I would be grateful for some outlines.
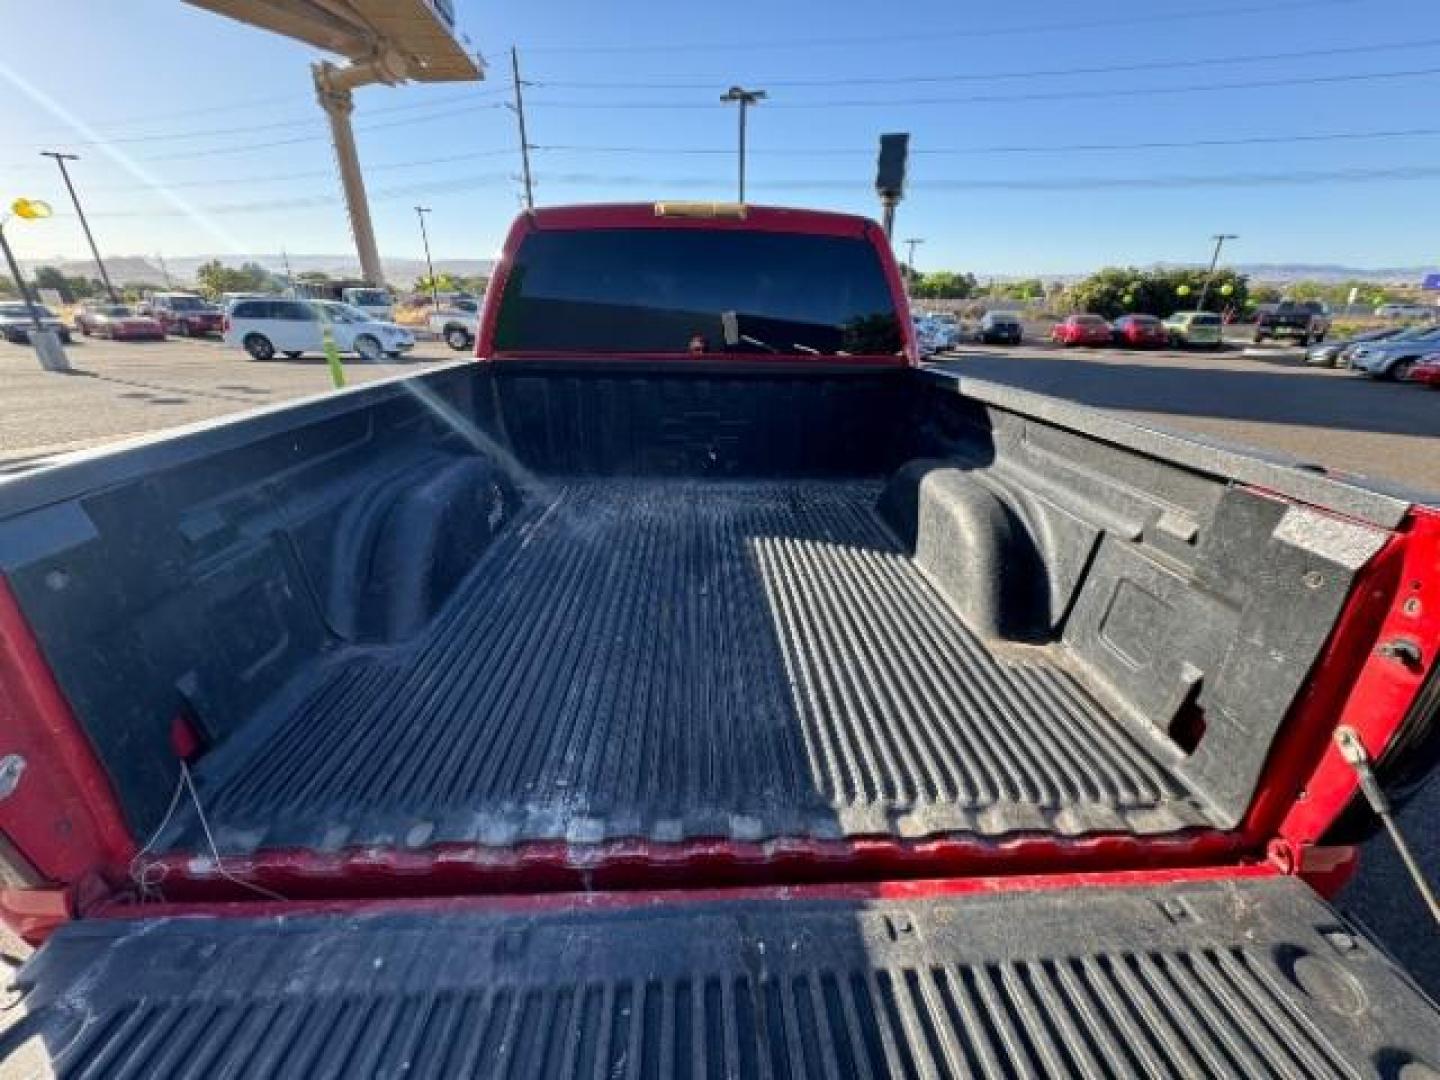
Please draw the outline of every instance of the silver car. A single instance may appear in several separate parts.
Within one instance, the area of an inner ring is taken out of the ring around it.
[[[1363,344],[1356,348],[1351,358],[1351,367],[1373,378],[1393,380],[1404,380],[1415,363],[1422,357],[1440,348],[1440,325],[1403,332],[1393,338]]]

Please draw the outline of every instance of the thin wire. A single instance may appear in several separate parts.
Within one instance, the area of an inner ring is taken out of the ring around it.
[[[642,53],[694,51],[711,52],[781,50],[859,45],[870,46],[880,42],[931,41],[942,39],[979,39],[1016,35],[1061,32],[1198,20],[1211,21],[1237,15],[1264,15],[1299,10],[1309,13],[1322,6],[1352,6],[1358,0],[1291,0],[1277,4],[1210,7],[1198,6],[1182,12],[1141,13],[1123,16],[1013,25],[1008,27],[976,28],[895,34],[870,34],[843,37],[763,38],[740,42],[678,42],[637,45],[607,45],[590,42],[573,45],[530,46],[523,48],[527,54],[600,53]]]
[[[1000,145],[940,148],[911,148],[911,155],[959,155],[1038,154],[1204,148],[1400,138],[1440,136],[1440,127],[1381,131],[1339,132],[1298,135],[1241,137],[1230,139],[1202,139],[1116,143],[1066,143],[1037,145]],[[734,149],[721,147],[684,147],[621,145],[542,144],[531,146],[537,151],[677,155],[733,156]],[[875,155],[875,148],[751,148],[747,152],[755,156],[780,157]]]
[[[139,890],[143,902],[159,895],[158,885],[163,881],[163,867],[157,863],[140,864],[140,859],[150,851],[175,814],[182,792],[188,791],[194,806],[218,874],[232,883],[270,899],[283,902],[287,899],[280,894],[253,882],[248,881],[233,874],[225,867],[187,763],[181,759],[179,776],[167,810],[160,823],[131,861],[131,877]],[[150,876],[157,871],[161,874],[157,877]]]
[[[877,99],[846,99],[796,102],[780,100],[766,101],[765,110],[783,109],[890,108],[900,106],[917,106],[983,104],[987,105],[1054,100],[1074,101],[1113,98],[1141,98],[1156,95],[1195,94],[1242,89],[1260,89],[1290,86],[1328,85],[1422,77],[1440,74],[1440,66],[1407,70],[1251,80],[1156,87],[1132,87],[1112,89],[1075,89],[1019,93]],[[550,100],[541,98],[534,101],[538,107],[579,110],[713,110],[713,103],[699,101],[665,102],[621,101],[617,102]]]
[[[240,878],[229,872],[224,865],[205,813],[186,762],[182,760],[180,764],[182,778],[189,791],[217,869],[221,876],[235,884],[273,900],[283,902],[287,899],[277,892]]]
[[[791,88],[868,85],[903,85],[972,82],[1080,75],[1108,74],[1156,70],[1167,70],[1373,53],[1440,46],[1440,38],[1398,42],[1190,59],[1171,59],[1138,63],[991,72],[954,72],[936,75],[802,78],[752,76],[746,81],[763,85],[767,88]],[[644,89],[667,90],[687,89],[712,90],[720,82],[733,76],[718,76],[701,82],[691,75],[687,81],[579,81],[544,79],[540,85],[556,89]]]

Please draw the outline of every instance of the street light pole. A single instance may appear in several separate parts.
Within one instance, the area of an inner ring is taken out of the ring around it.
[[[768,97],[765,90],[746,90],[739,86],[733,86],[719,99],[723,103],[738,103],[739,110],[738,183],[738,200],[743,206],[746,198],[746,159],[747,109]]]
[[[925,242],[923,238],[908,238],[903,241],[908,247],[907,263],[912,281],[916,275],[915,260],[915,250],[917,246]]]
[[[1214,234],[1215,246],[1212,258],[1197,307],[1198,311],[1204,311],[1207,297],[1211,286],[1223,245],[1230,240],[1234,240],[1239,238],[1237,234],[1225,234]]]
[[[432,305],[435,310],[439,310],[438,297],[438,290],[428,240],[428,234],[425,222],[425,214],[431,212],[431,208],[418,205],[414,207],[419,221],[425,253],[432,297]]]
[[[40,155],[54,159],[59,167],[65,184],[70,195],[95,261],[111,302],[118,303],[119,298],[111,281],[84,213],[75,188],[68,174],[66,162],[79,160],[78,155],[49,151],[43,151]]]

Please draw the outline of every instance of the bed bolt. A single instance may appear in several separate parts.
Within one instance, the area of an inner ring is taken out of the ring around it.
[[[1418,644],[1411,640],[1403,638],[1396,638],[1380,644],[1376,651],[1381,656],[1396,661],[1408,668],[1417,669],[1422,665],[1423,655]]]
[[[1303,576],[1303,581],[1306,586],[1311,589],[1319,589],[1324,583],[1324,577],[1320,572],[1311,570]]]
[[[11,753],[0,759],[0,800],[8,798],[17,788],[27,762],[23,756]]]

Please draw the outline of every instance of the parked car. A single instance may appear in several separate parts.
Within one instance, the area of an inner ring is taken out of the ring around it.
[[[944,328],[931,317],[923,315],[917,315],[914,319],[915,335],[921,354],[926,356],[933,355],[948,348],[947,337]]]
[[[140,315],[128,305],[106,304],[97,304],[83,308],[76,318],[76,326],[86,336],[106,337],[115,340],[165,340],[166,334],[162,325],[152,317]]]
[[[428,328],[442,338],[450,348],[456,351],[465,351],[472,347],[478,332],[479,314],[479,301],[473,298],[455,298],[431,314],[428,320]]]
[[[416,340],[410,330],[397,325],[373,320],[357,308],[334,301],[268,299],[238,301],[225,317],[223,340],[229,346],[243,348],[255,360],[270,360],[278,351],[291,358],[322,351],[324,344],[324,327],[327,321],[339,352],[354,354],[371,363],[397,356],[413,348]]]
[[[28,343],[34,323],[29,305],[21,301],[0,301],[0,336],[10,343]],[[56,331],[63,342],[69,343],[71,339],[71,329],[52,311],[44,304],[33,304],[43,328]]]
[[[1440,389],[1440,351],[1424,357],[1410,369],[1409,381],[1416,382],[1434,389]]]
[[[1222,345],[1222,316],[1213,312],[1184,311],[1175,313],[1163,322],[1171,345],[1179,347],[1201,347],[1216,349]]]
[[[1331,327],[1331,318],[1328,306],[1318,301],[1303,301],[1285,300],[1276,304],[1263,307],[1257,313],[1253,339],[1257,344],[1275,338],[1295,338],[1307,347],[1316,342],[1323,342]]]
[[[1403,332],[1403,328],[1390,328],[1363,333],[1344,340],[1333,340],[1311,346],[1306,353],[1306,362],[1313,365],[1336,367],[1349,367],[1355,349],[1360,345],[1373,341],[1387,340]]]
[[[977,332],[977,340],[983,343],[1017,345],[1023,341],[1023,323],[1019,314],[1012,311],[987,311],[981,319]]]
[[[1168,330],[1160,319],[1147,314],[1134,313],[1123,316],[1115,321],[1112,327],[1112,337],[1116,344],[1139,348],[1154,347],[1163,347],[1169,344],[1170,339]]]
[[[1366,343],[1357,347],[1352,357],[1351,367],[1371,378],[1401,380],[1406,379],[1410,371],[1422,358],[1435,352],[1440,345],[1440,326],[1431,326],[1402,332],[1387,340]]]
[[[1100,316],[1091,314],[1073,314],[1054,326],[1051,331],[1050,337],[1052,342],[1067,347],[1078,345],[1089,346],[1109,345],[1112,341],[1110,324]]]
[[[957,317],[947,312],[931,313],[928,317],[934,326],[943,343],[942,349],[952,349],[957,347],[962,343],[963,333],[960,321]]]
[[[379,322],[391,322],[394,316],[394,299],[388,290],[370,287],[348,287],[341,290],[340,301],[358,309]]]
[[[175,292],[155,293],[138,308],[139,313],[156,319],[168,334],[180,336],[201,336],[222,331],[223,315],[220,308],[191,293]]]
[[[1375,317],[1395,320],[1416,319],[1435,320],[1440,319],[1440,306],[1414,303],[1389,303],[1377,307],[1374,312]]]

